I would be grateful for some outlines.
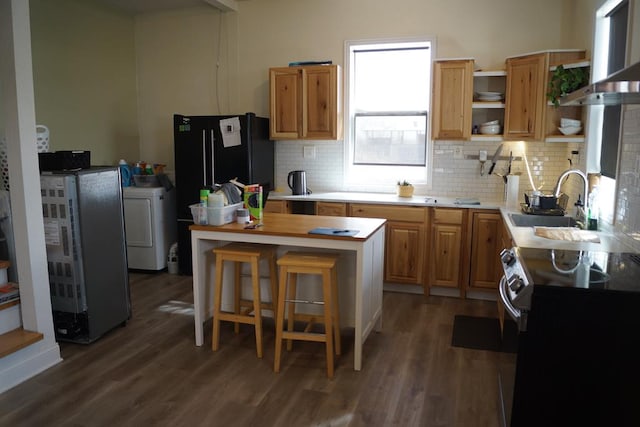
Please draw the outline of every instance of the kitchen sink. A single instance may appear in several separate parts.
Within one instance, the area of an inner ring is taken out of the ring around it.
[[[547,227],[575,227],[576,223],[575,219],[569,216],[555,216],[541,215],[519,214],[509,214],[511,221],[515,226],[524,227],[540,226]]]

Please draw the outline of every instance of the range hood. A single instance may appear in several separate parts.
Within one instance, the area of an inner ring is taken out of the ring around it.
[[[640,61],[614,73],[604,79],[586,86],[560,98],[559,102],[561,106],[574,105],[609,105],[632,104],[640,104]]]

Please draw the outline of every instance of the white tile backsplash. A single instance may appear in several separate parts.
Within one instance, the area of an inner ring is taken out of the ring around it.
[[[635,249],[640,251],[640,151],[640,106],[626,106],[624,114],[623,129],[622,133],[620,162],[617,175],[618,185],[616,208],[616,230],[624,233],[630,237]]]
[[[500,160],[497,164],[493,175],[487,175],[493,154],[498,146],[499,142],[455,141],[435,141],[433,148],[433,164],[432,185],[428,193],[435,195],[451,197],[477,197],[487,200],[502,200],[504,192],[504,181],[494,173],[505,174],[507,166],[506,160]],[[289,170],[306,170],[308,188],[315,192],[341,191],[343,179],[344,146],[342,141],[276,141],[276,183],[279,190],[288,192],[287,177]],[[551,191],[560,173],[568,168],[572,150],[583,150],[583,143],[560,143],[526,142],[527,154],[536,186],[543,185],[543,190]],[[523,161],[513,161],[512,172],[521,172],[520,186],[522,195],[530,187]],[[485,165],[485,175],[480,177],[480,164],[478,160],[465,158],[478,154],[480,150],[487,150],[489,159]],[[314,145],[317,153],[313,159],[304,157],[304,146]],[[462,146],[465,159],[453,159],[453,146]],[[572,178],[563,189],[572,196],[572,180],[576,181],[577,189],[581,189],[582,184],[577,178]],[[508,157],[511,143],[505,143],[501,156]],[[521,156],[514,144],[514,156]]]
[[[342,189],[343,175],[343,162],[344,154],[342,141],[276,141],[276,190],[284,192],[290,191],[287,184],[287,177],[289,172],[295,170],[306,170],[307,187],[314,192],[338,191]],[[304,158],[304,146],[315,146],[315,158]]]
[[[493,155],[499,142],[485,142],[435,141],[433,148],[433,160],[434,164],[430,194],[451,197],[477,197],[488,200],[503,200],[504,183],[496,174],[480,176],[480,165],[478,159],[453,159],[453,146],[462,146],[465,157],[479,154],[479,150],[487,150],[488,158],[485,168],[487,172]],[[337,191],[342,190],[344,151],[343,141],[277,141],[276,146],[276,183],[280,191],[288,192],[286,180],[289,171],[301,169],[307,171],[307,185],[314,192]],[[640,249],[640,106],[625,106],[623,132],[621,144],[622,152],[619,169],[615,229],[631,237],[637,246],[636,251]],[[586,151],[584,143],[560,143],[526,142],[527,156],[536,187],[542,185],[543,191],[551,192],[559,175],[570,167],[585,170]],[[573,207],[577,194],[582,192],[583,182],[573,174],[563,186],[563,191],[570,196],[568,207]],[[520,195],[530,188],[523,161],[515,161],[511,171],[523,173],[520,180]],[[315,158],[305,158],[303,154],[305,146],[313,145],[316,149]],[[505,172],[506,162],[501,160],[494,171],[501,174]],[[502,156],[509,156],[509,147],[502,151]],[[579,151],[579,157],[572,156],[573,149]],[[575,160],[571,166],[568,159]]]

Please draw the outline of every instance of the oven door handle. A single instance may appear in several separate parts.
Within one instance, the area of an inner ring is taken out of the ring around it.
[[[500,297],[506,309],[509,313],[512,318],[519,324],[522,316],[521,312],[516,308],[512,304],[508,294],[507,286],[508,286],[506,277],[502,275],[499,285],[499,291]]]

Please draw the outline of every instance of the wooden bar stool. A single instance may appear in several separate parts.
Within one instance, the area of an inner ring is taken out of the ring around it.
[[[239,323],[253,324],[255,328],[257,358],[262,358],[263,354],[262,339],[262,323],[261,308],[272,310],[276,314],[277,291],[276,260],[276,245],[265,245],[245,243],[231,243],[225,246],[212,249],[216,259],[215,271],[212,351],[217,351],[219,347],[220,321],[231,321],[235,323],[234,331],[239,334]],[[221,309],[222,299],[224,261],[234,261],[234,312],[226,312]],[[269,266],[271,297],[271,303],[263,303],[261,299],[260,290],[259,263],[261,259],[267,259]],[[249,263],[251,268],[252,292],[253,296],[252,300],[246,300],[242,298],[241,274],[242,263]]]
[[[334,372],[334,346],[336,355],[340,355],[340,337],[339,314],[337,284],[337,261],[340,255],[327,253],[295,252],[288,252],[277,260],[279,268],[279,280],[278,299],[276,319],[276,344],[274,366],[274,371],[279,373],[282,344],[282,340],[287,338],[287,350],[291,350],[293,340],[325,342],[326,346],[327,368],[327,376],[332,379]],[[298,274],[322,275],[322,289],[324,301],[317,302],[296,299],[297,281]],[[323,315],[314,315],[295,313],[295,303],[320,304],[324,305]],[[294,320],[305,320],[307,324],[303,332],[294,332]],[[310,332],[314,323],[324,323],[324,333],[318,333]],[[284,321],[285,301],[287,305],[287,330],[284,330]],[[288,294],[286,300],[287,290],[287,284],[289,285]]]

